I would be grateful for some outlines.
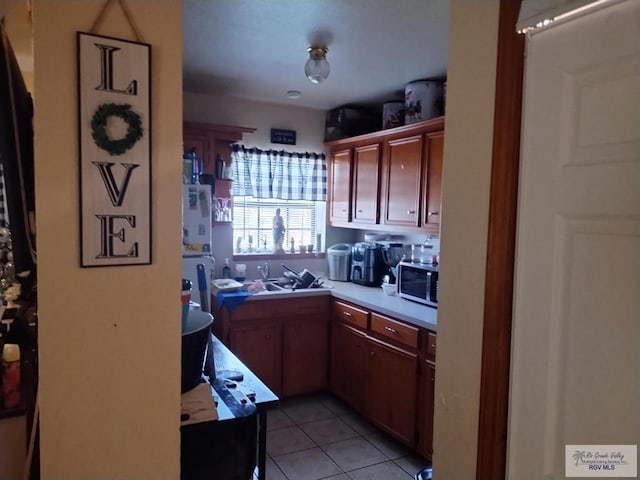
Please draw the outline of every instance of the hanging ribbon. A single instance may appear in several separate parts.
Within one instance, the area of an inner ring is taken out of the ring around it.
[[[107,0],[96,18],[89,32],[90,33],[96,33],[96,31],[99,27],[103,20],[107,10],[112,4],[117,2],[121,9],[130,27],[133,32],[135,40],[141,43],[142,41],[142,36],[141,36],[131,13],[125,1],[126,0]]]

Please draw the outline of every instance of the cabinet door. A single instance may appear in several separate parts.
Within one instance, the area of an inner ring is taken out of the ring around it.
[[[333,153],[331,160],[331,180],[329,206],[331,223],[344,224],[350,221],[351,199],[351,151],[348,149]]]
[[[328,354],[328,314],[316,317],[290,319],[283,322],[283,330],[282,361],[283,362],[282,391],[283,396],[289,396],[320,391],[326,389]]]
[[[364,406],[367,360],[366,339],[364,333],[335,320],[332,324],[331,347],[331,360],[330,383],[332,392],[339,396],[358,411],[362,411]]]
[[[185,153],[189,153],[195,150],[195,153],[203,160],[203,173],[207,173],[212,174],[214,171],[210,139],[204,134],[185,130],[183,133],[183,147]]]
[[[441,205],[441,191],[444,137],[444,132],[435,133],[427,135],[426,156],[426,173],[424,177],[424,192],[425,190],[423,210],[422,227],[433,233],[439,233]]]
[[[279,336],[278,323],[262,320],[258,322],[244,322],[241,327],[232,326],[230,333],[230,348],[246,366],[250,369],[271,389],[277,394],[280,394],[280,374],[281,370]]]
[[[379,193],[379,172],[380,148],[379,144],[375,144],[361,147],[354,148],[353,173],[353,203],[352,222],[363,224],[374,224],[378,222],[379,212],[378,205]]]
[[[433,447],[433,428],[434,406],[435,376],[435,365],[428,361],[424,361],[420,385],[419,399],[419,403],[422,407],[419,414],[423,417],[419,419],[419,427],[420,425],[418,448],[419,453],[428,459],[432,459]]]
[[[365,412],[370,420],[408,446],[415,447],[416,425],[417,387],[419,377],[417,373],[418,359],[417,355],[407,351],[379,341],[369,338],[367,344],[369,359],[367,367],[367,396],[365,402]]]
[[[422,135],[405,138],[392,140],[387,143],[384,181],[385,185],[384,192],[384,214],[383,223],[387,225],[418,227],[419,223],[419,207],[423,145]]]

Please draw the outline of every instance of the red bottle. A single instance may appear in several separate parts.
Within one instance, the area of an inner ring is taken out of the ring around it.
[[[3,402],[4,408],[14,408],[19,406],[21,401],[21,395],[20,352],[18,344],[5,344],[3,349],[2,358],[2,380]]]

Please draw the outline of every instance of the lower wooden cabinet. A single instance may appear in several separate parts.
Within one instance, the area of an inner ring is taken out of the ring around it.
[[[365,311],[360,307],[336,300],[332,310],[329,384],[332,392],[338,396],[380,428],[427,458],[431,459],[432,449],[435,360],[435,333],[415,327],[379,314]]]
[[[247,320],[241,324],[230,329],[229,345],[233,352],[272,390],[279,389],[281,379],[279,326],[276,321]]]
[[[296,318],[283,321],[282,346],[282,394],[284,397],[323,390],[327,386],[328,344],[328,319],[326,313],[305,318]]]
[[[414,445],[416,436],[417,378],[418,355],[382,342],[372,339],[367,339],[367,347],[369,358],[367,369],[367,393],[364,410],[367,417],[379,427],[397,438],[407,445]]]
[[[435,364],[429,361],[424,361],[422,365],[422,370],[419,399],[420,403],[419,422],[419,433],[417,449],[420,454],[427,458],[431,459],[433,451],[433,426],[434,408],[435,376]]]
[[[340,397],[358,411],[364,411],[365,389],[367,353],[366,337],[364,333],[342,322],[336,322],[332,324],[331,341],[331,369],[330,386],[333,393]]]
[[[325,296],[247,301],[231,312],[224,308],[214,310],[214,333],[271,389],[278,395],[283,397],[325,390],[327,386],[329,304],[330,298]]]

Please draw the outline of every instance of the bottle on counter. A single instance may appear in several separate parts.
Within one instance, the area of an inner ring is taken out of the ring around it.
[[[225,278],[231,278],[231,269],[229,261],[228,257],[227,259],[226,257],[225,262],[222,271],[222,277]]]
[[[14,408],[19,406],[21,401],[21,384],[20,361],[20,350],[18,344],[5,344],[2,353],[2,380],[3,402],[4,408]]]

